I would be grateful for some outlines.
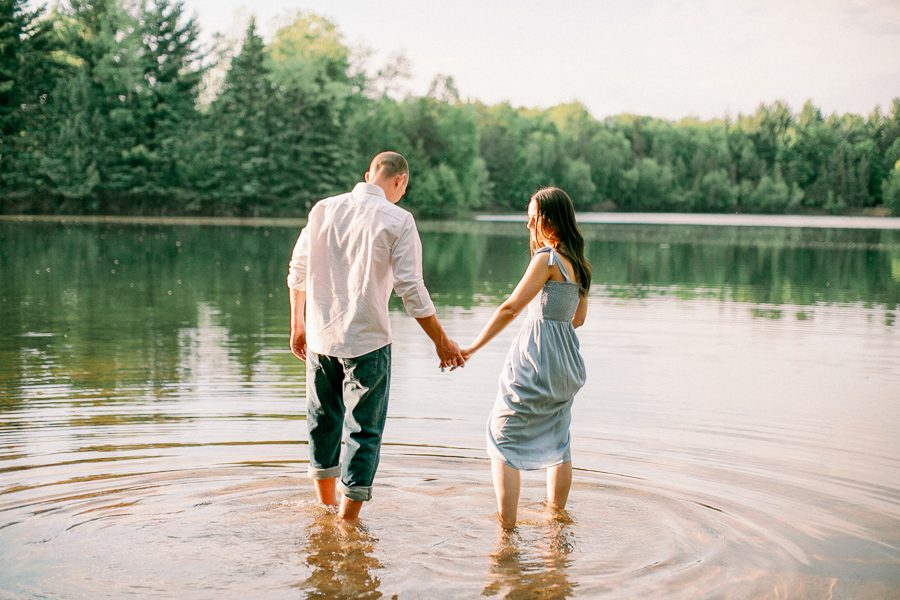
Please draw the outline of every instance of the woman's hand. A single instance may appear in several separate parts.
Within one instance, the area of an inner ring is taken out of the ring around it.
[[[473,354],[474,354],[474,350],[470,347],[465,347],[467,348],[461,348],[460,351],[466,361],[468,361]]]

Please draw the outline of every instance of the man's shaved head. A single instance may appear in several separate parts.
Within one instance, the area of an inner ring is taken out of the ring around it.
[[[393,177],[397,175],[409,173],[409,168],[407,160],[401,154],[391,151],[386,151],[380,153],[373,158],[369,169],[371,175],[381,171],[384,177]]]

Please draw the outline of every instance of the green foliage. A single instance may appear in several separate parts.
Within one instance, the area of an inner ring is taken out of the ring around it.
[[[780,177],[774,178],[765,174],[755,188],[749,189],[742,199],[741,207],[747,212],[762,213],[784,213],[792,201],[791,191],[787,184]]]
[[[289,15],[266,45],[251,19],[239,51],[230,56],[222,88],[202,106],[197,98],[208,63],[200,49],[198,24],[185,13],[183,0],[72,0],[49,12],[28,10],[26,0],[0,0],[0,212],[72,212],[150,214],[304,215],[317,199],[345,191],[361,178],[373,154],[390,148],[405,154],[411,163],[411,180],[405,207],[427,217],[459,216],[475,210],[522,211],[536,188],[557,184],[569,192],[579,210],[852,213],[883,206],[899,214],[897,162],[900,158],[900,98],[884,112],[877,108],[869,115],[825,115],[809,101],[796,113],[783,101],[760,105],[752,114],[727,119],[671,121],[627,114],[597,120],[577,101],[539,110],[463,102],[453,78],[438,74],[424,97],[391,98],[392,81],[404,71],[403,61],[369,80],[352,66],[359,63],[333,22],[302,10]]]
[[[465,201],[463,189],[454,170],[444,163],[440,163],[434,168],[427,169],[421,177],[421,182],[410,191],[408,201],[422,215],[428,217],[443,216],[454,213]]]
[[[45,180],[48,188],[53,194],[60,197],[60,212],[90,212],[96,208],[96,192],[100,182],[96,133],[100,125],[96,112],[91,104],[91,85],[86,73],[82,70],[71,79],[60,84],[56,91],[57,101],[50,106],[51,137],[57,142],[43,150],[38,170]]]
[[[8,202],[11,208],[22,210],[18,200],[27,200],[35,187],[36,169],[45,141],[40,133],[47,124],[46,101],[64,67],[59,62],[56,55],[59,49],[58,37],[53,29],[51,20],[44,18],[44,9],[28,10],[26,0],[0,0],[0,209]]]
[[[155,206],[176,206],[188,196],[179,159],[189,158],[183,149],[188,140],[186,134],[196,114],[195,108],[202,71],[198,64],[199,55],[198,44],[199,29],[193,18],[186,18],[183,1],[154,0],[147,6],[143,6],[139,16],[140,58],[142,78],[138,93],[140,130],[144,133],[141,143],[146,167],[146,175],[133,190],[143,197],[151,199]]]
[[[738,191],[732,184],[727,173],[724,169],[719,168],[702,176],[699,183],[699,188],[695,208],[704,212],[732,212],[736,206]]]
[[[254,214],[263,213],[272,202],[271,187],[273,172],[272,158],[274,151],[271,137],[274,85],[268,76],[263,41],[257,32],[255,20],[250,20],[240,52],[232,61],[221,92],[205,117],[201,130],[210,134],[200,137],[195,154],[202,157],[204,167],[191,174],[202,200],[198,207],[218,214],[237,214],[246,210]]]
[[[891,213],[896,216],[900,216],[900,160],[898,160],[889,176],[885,180],[883,184],[883,193],[885,206],[890,209]]]
[[[589,209],[591,205],[591,201],[597,188],[592,178],[590,165],[581,159],[574,159],[566,163],[561,184],[570,196],[577,209]]]
[[[287,88],[295,88],[319,94],[323,97],[338,101],[346,100],[351,94],[355,82],[349,73],[350,53],[334,23],[318,15],[297,11],[288,22],[277,31],[267,51],[272,79],[278,85]]]
[[[651,210],[665,201],[669,194],[673,183],[673,174],[671,168],[661,165],[653,158],[640,158],[635,165],[623,173],[623,191],[622,204],[624,208],[635,210]]]

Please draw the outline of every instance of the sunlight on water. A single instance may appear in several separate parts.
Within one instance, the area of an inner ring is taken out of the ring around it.
[[[374,497],[357,525],[345,525],[315,503],[308,483],[303,368],[287,351],[286,260],[297,231],[288,228],[113,225],[0,224],[0,597],[120,597],[499,598],[896,597],[900,582],[900,336],[898,332],[900,233],[892,230],[755,229],[666,226],[588,225],[585,232],[595,272],[587,325],[578,331],[589,377],[573,408],[574,489],[566,513],[545,508],[542,473],[523,473],[520,526],[506,535],[497,527],[484,436],[496,382],[515,324],[462,370],[441,374],[429,341],[395,301],[391,318],[395,336],[391,406]],[[521,224],[424,225],[425,275],[447,331],[462,341],[470,340],[515,283],[528,258]]]

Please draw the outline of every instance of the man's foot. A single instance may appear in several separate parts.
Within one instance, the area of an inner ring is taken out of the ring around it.
[[[336,486],[337,478],[326,478],[328,479],[314,480],[315,491],[319,502],[326,506],[338,507],[338,502],[336,494]]]
[[[342,519],[347,520],[357,520],[363,503],[362,501],[355,501],[345,497],[343,497],[339,513]]]

